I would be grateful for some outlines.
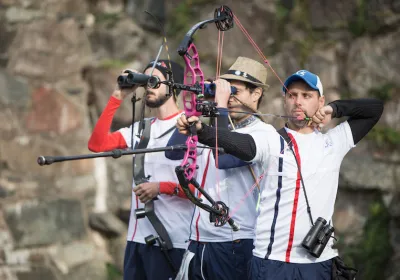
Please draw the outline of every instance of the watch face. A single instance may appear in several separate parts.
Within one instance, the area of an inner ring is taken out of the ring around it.
[[[173,196],[174,195],[178,195],[179,193],[179,189],[178,185],[177,185],[174,190]]]

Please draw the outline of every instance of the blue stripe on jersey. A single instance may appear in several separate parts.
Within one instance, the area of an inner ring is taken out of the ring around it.
[[[275,228],[279,210],[279,205],[281,193],[282,183],[282,176],[278,176],[278,187],[276,191],[276,200],[274,210],[274,216],[273,221],[271,226],[271,230],[270,241],[268,247],[267,253],[264,259],[268,259],[270,255],[272,250],[272,246],[274,242],[274,240]],[[278,171],[282,173],[283,167],[283,158],[281,157],[279,158],[279,162]],[[281,146],[280,149],[280,153],[283,154],[284,152],[284,141],[283,137],[280,137]]]

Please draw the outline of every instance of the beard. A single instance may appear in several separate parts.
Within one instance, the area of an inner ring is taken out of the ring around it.
[[[247,114],[241,113],[230,113],[229,115],[233,122],[238,122],[247,117],[251,115]]]
[[[148,94],[154,94],[146,90],[145,95],[145,104],[150,108],[158,108],[164,104],[169,98],[169,96],[165,95],[164,94],[160,96],[156,99],[154,100],[150,100],[147,98]]]
[[[305,120],[289,119],[289,122],[293,124],[296,127],[300,128],[304,127],[307,123],[307,121]]]

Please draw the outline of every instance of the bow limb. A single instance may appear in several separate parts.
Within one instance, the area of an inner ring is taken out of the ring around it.
[[[185,176],[184,170],[182,167],[178,166],[176,170],[177,177],[180,184],[184,193],[191,202],[197,206],[210,213],[210,222],[213,222],[216,227],[220,227],[228,223],[231,227],[233,231],[237,231],[241,228],[235,222],[229,215],[229,208],[226,204],[221,201],[214,201],[212,197],[200,186],[194,178],[188,181]],[[189,184],[191,184],[209,201],[211,205],[206,204],[201,202],[203,201],[195,196],[193,192],[190,189]]]

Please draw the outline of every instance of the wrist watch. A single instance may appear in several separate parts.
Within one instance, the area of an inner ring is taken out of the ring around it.
[[[174,189],[174,191],[172,195],[175,196],[177,196],[179,193],[179,188],[178,184],[177,184]]]

